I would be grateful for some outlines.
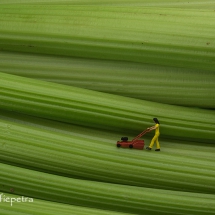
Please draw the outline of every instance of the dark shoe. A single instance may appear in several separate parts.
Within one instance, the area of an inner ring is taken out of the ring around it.
[[[156,149],[155,151],[160,151],[160,149]]]
[[[149,147],[147,147],[146,150],[151,150],[151,148]]]

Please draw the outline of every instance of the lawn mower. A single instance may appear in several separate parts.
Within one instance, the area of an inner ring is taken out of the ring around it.
[[[144,140],[139,140],[139,138],[143,136],[146,133],[150,131],[150,129],[147,129],[142,132],[132,140],[130,141],[128,141],[128,137],[123,137],[122,136],[121,141],[117,141],[117,147],[128,148],[134,148],[142,150],[144,147]]]

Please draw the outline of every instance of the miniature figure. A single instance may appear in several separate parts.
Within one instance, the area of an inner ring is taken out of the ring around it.
[[[153,126],[147,129],[150,131],[155,130],[155,134],[151,141],[150,145],[148,145],[150,146],[145,149],[150,150],[151,150],[153,146],[155,141],[156,141],[156,147],[155,151],[160,151],[160,145],[158,140],[159,134],[160,136],[159,127],[160,124],[157,118],[153,118],[154,122],[156,123],[155,126]]]

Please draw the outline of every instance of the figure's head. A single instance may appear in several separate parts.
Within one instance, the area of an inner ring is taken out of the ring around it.
[[[160,124],[157,118],[153,118],[153,119],[156,124]]]

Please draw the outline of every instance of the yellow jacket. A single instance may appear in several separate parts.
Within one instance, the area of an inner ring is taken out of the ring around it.
[[[155,135],[159,135],[160,134],[159,129],[159,124],[156,124],[155,127],[156,127],[155,131]]]

